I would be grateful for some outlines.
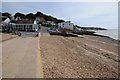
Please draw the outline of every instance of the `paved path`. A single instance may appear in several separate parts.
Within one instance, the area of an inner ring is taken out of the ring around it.
[[[38,37],[18,37],[16,38],[2,43],[2,77],[5,78],[41,78],[43,77],[42,66],[40,53],[39,48],[39,44]]]
[[[47,30],[49,28],[47,27],[41,27],[40,36],[50,36]]]

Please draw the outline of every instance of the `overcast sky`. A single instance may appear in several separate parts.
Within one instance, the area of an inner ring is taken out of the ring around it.
[[[17,12],[26,13],[24,14],[29,13],[36,13],[38,11],[45,13],[45,14],[53,16],[59,18],[59,19],[70,20],[75,24],[82,26],[97,26],[111,29],[115,29],[118,28],[118,4],[114,2],[3,2],[2,5],[2,11],[5,12],[10,12],[8,13],[15,14]]]

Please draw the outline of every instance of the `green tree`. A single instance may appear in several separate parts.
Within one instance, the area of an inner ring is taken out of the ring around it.
[[[2,16],[5,16],[11,19],[11,14],[7,12],[3,13],[2,12]]]
[[[35,18],[34,14],[32,13],[28,13],[30,14],[26,14],[26,18],[30,20],[34,20]]]
[[[20,13],[16,13],[14,16],[15,18],[20,17],[21,19],[25,19],[26,17],[24,14]]]
[[[37,17],[43,17],[45,15],[43,13],[39,12],[38,11],[35,15],[35,19]]]

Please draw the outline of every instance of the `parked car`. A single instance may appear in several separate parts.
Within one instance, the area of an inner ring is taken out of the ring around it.
[[[60,35],[61,33],[58,29],[52,28],[54,29],[49,29],[48,31],[50,35]]]

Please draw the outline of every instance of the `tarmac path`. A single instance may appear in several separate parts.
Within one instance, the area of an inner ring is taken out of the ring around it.
[[[40,53],[39,48],[39,38],[37,37],[19,37],[12,39],[5,42],[1,43],[0,44],[2,44],[2,78],[43,78],[43,74],[42,65]]]

